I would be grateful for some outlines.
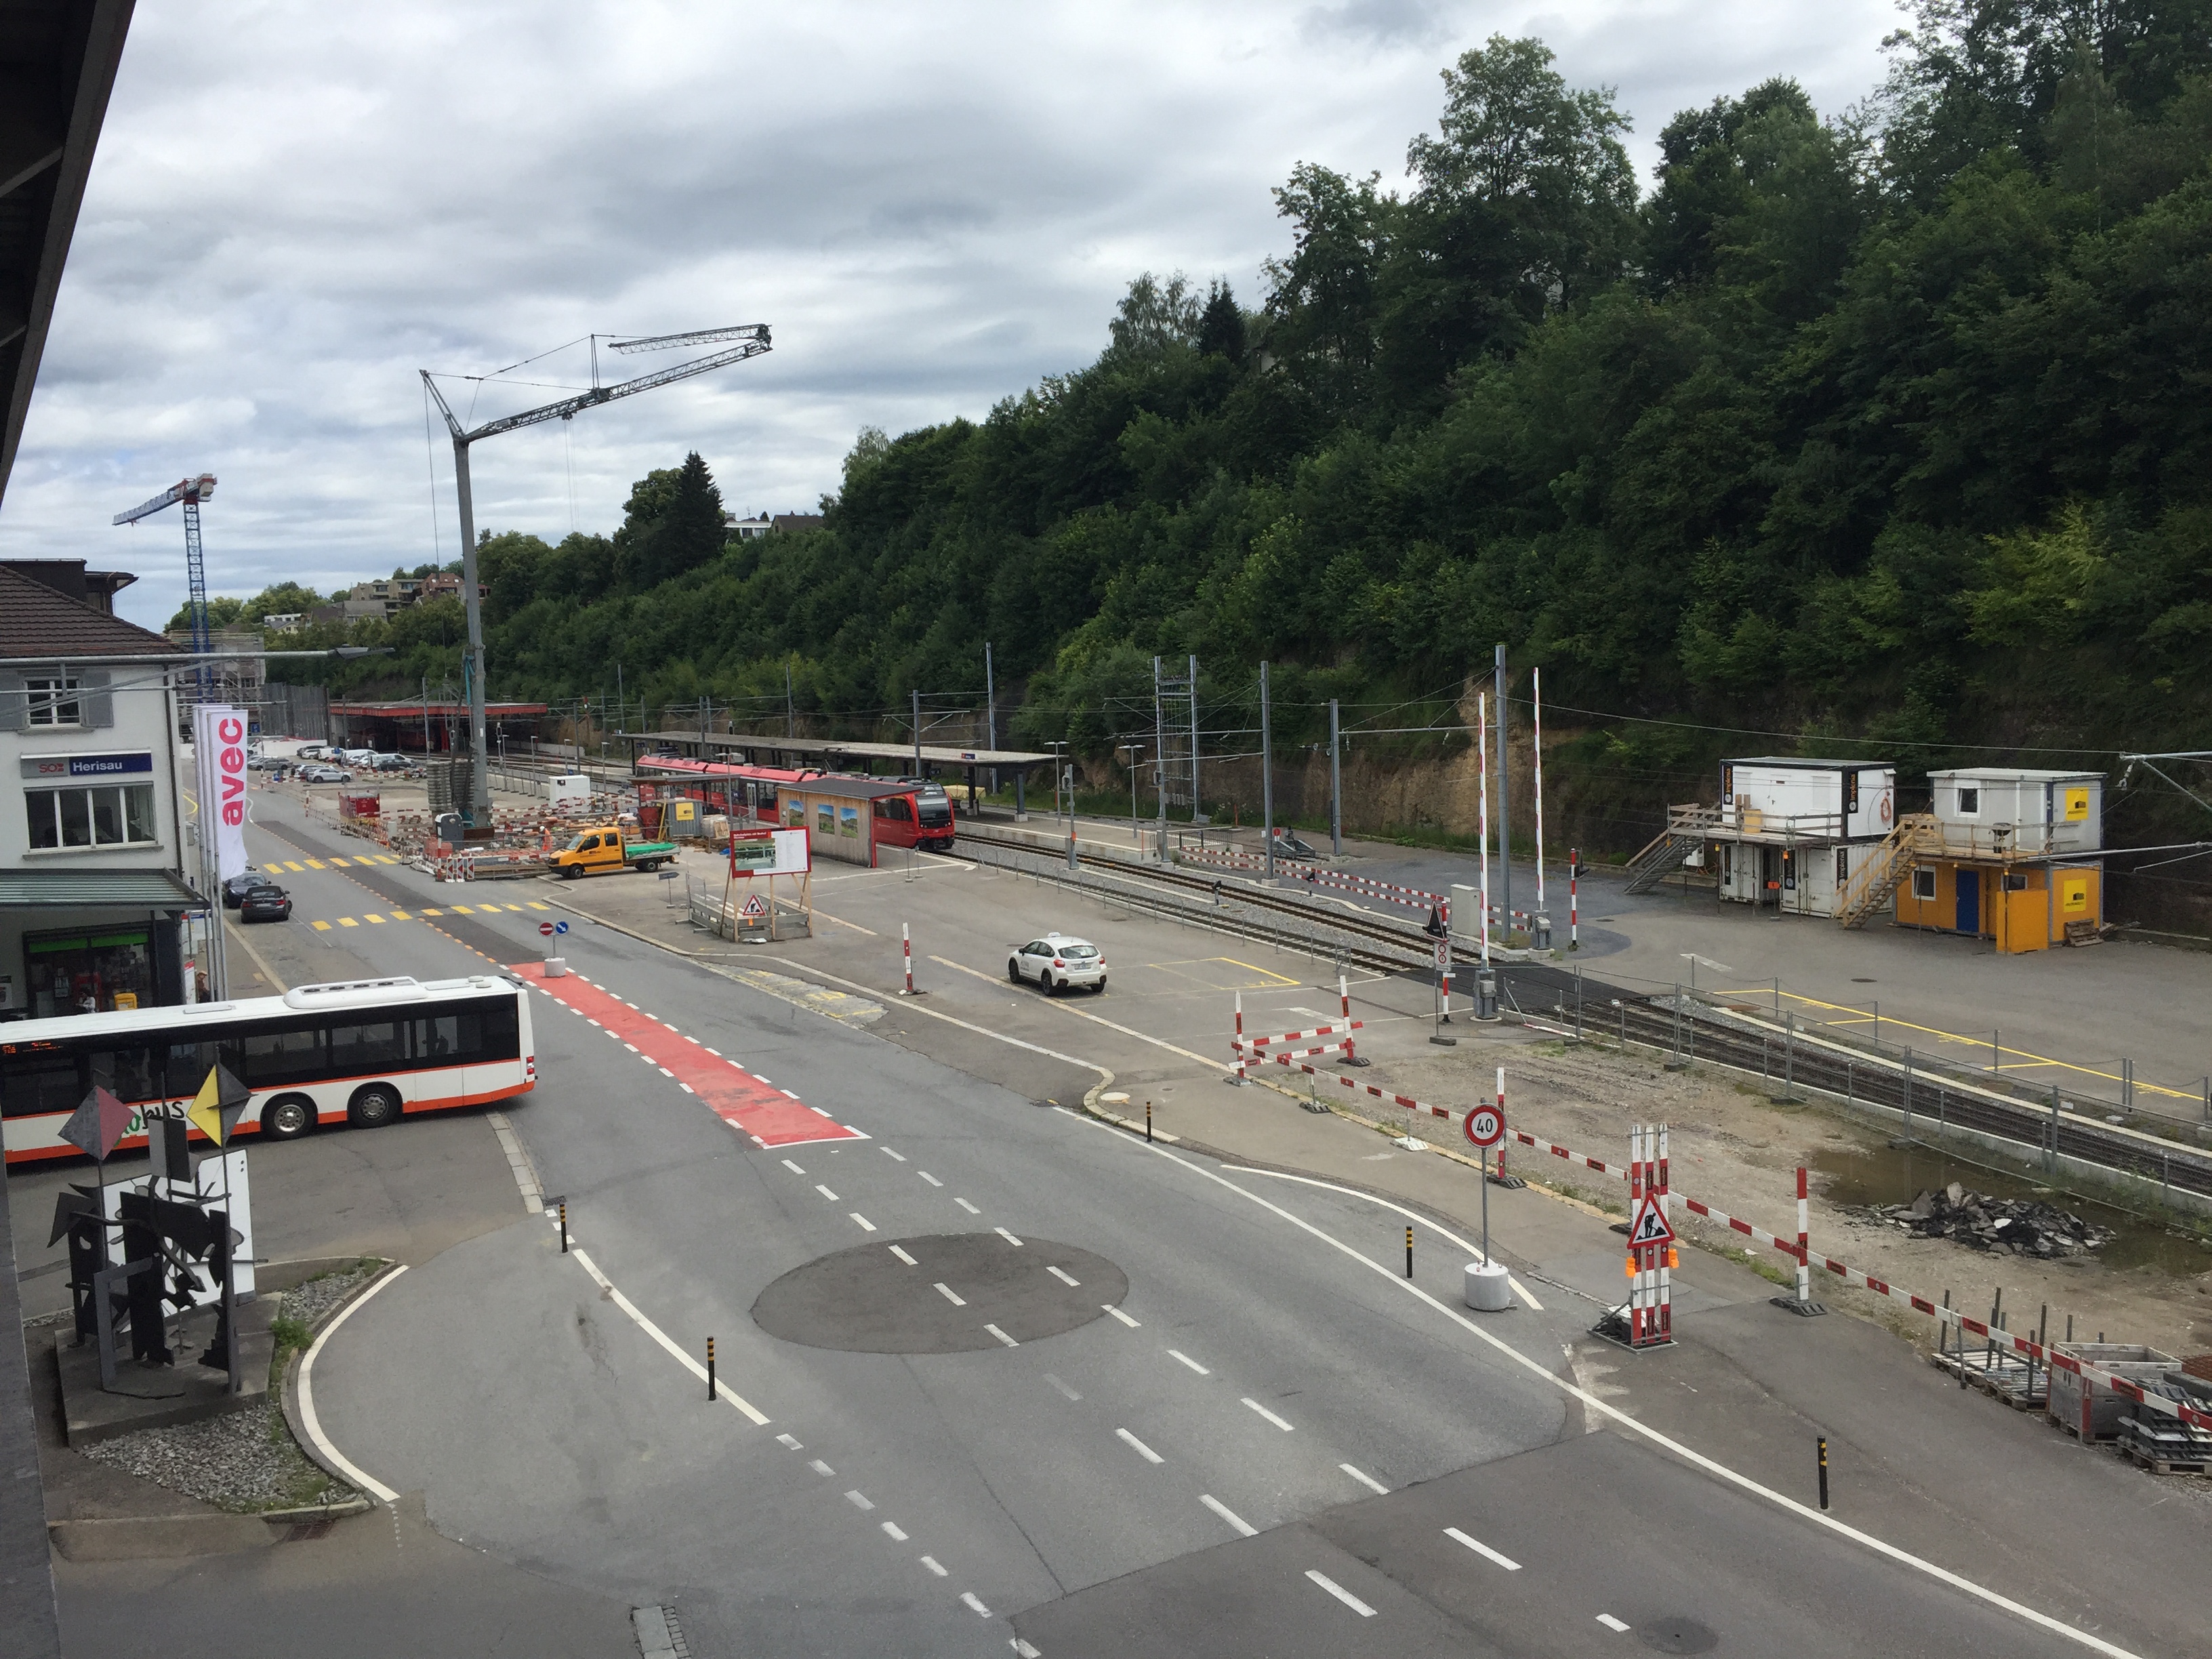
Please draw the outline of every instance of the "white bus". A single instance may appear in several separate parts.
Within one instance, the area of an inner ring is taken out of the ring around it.
[[[407,1114],[496,1102],[534,1089],[536,1069],[530,1007],[521,986],[503,977],[475,976],[428,982],[402,977],[295,987],[283,995],[193,1006],[152,1007],[0,1024],[0,1136],[8,1164],[80,1154],[58,1132],[93,1086],[104,1086],[136,1110],[123,1146],[143,1146],[146,1110],[188,1104],[218,1059],[252,1092],[239,1130],[289,1140],[324,1125],[383,1126]]]

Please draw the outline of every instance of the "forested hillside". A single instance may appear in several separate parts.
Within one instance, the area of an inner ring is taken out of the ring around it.
[[[1224,749],[1244,748],[1255,664],[1272,662],[1285,742],[1310,739],[1331,695],[1376,728],[1425,725],[1505,641],[1517,676],[1540,664],[1567,773],[1635,799],[1684,799],[1713,755],[1870,738],[1915,768],[1999,750],[2027,764],[2062,763],[2057,751],[2212,747],[2212,0],[1924,0],[1864,106],[1821,113],[1785,76],[1666,120],[1656,179],[1638,180],[1621,142],[1631,120],[1607,89],[1571,87],[1539,41],[1496,39],[1445,70],[1440,119],[1411,143],[1406,193],[1307,161],[1276,190],[1285,245],[1260,294],[1148,275],[1131,284],[1099,359],[966,419],[856,445],[820,532],[723,545],[713,483],[698,460],[643,481],[612,538],[491,536],[484,547],[495,695],[595,696],[621,661],[633,696],[781,709],[788,666],[803,709],[859,715],[903,708],[908,692],[980,689],[983,642],[1026,695],[1016,730],[1106,757],[1115,733],[1151,726],[1150,658],[1198,653]],[[403,676],[447,668],[458,620],[424,617]]]

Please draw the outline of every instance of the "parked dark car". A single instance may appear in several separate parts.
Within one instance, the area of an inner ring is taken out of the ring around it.
[[[265,882],[246,889],[239,905],[240,921],[288,921],[291,913],[292,902],[286,890]]]
[[[222,886],[222,899],[225,908],[238,908],[245,894],[252,888],[269,885],[271,878],[258,869],[249,869],[226,880]]]

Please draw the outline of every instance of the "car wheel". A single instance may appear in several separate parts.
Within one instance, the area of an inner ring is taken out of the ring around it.
[[[1096,994],[1102,995],[1105,990],[1107,982],[1105,978],[1102,976],[1097,981],[1094,988]]]
[[[1010,957],[1008,964],[1008,972],[1010,981],[1018,985],[1022,982],[1023,977],[1019,965],[1018,958]]]
[[[403,1115],[403,1104],[398,1091],[389,1085],[379,1083],[366,1085],[355,1092],[349,1104],[348,1119],[353,1127],[362,1128],[380,1127],[396,1121]]]
[[[1040,986],[1044,994],[1048,996],[1056,995],[1058,991],[1057,984],[1049,970],[1046,970],[1041,975]]]
[[[312,1102],[303,1096],[288,1095],[274,1099],[264,1108],[259,1119],[262,1134],[272,1139],[287,1140],[300,1138],[315,1126],[316,1112]]]
[[[579,878],[581,874],[580,867],[574,864],[562,866],[562,878],[566,880],[574,880]]]

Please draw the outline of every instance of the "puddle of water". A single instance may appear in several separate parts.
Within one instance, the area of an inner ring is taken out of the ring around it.
[[[1922,1145],[1893,1149],[1880,1140],[1859,1141],[1850,1146],[1829,1146],[1816,1153],[1811,1167],[1829,1177],[1823,1192],[1829,1201],[1840,1205],[1893,1205],[1910,1203],[1920,1191],[1940,1188],[1954,1181],[1970,1189],[2010,1200],[2042,1200],[2115,1231],[2116,1236],[2094,1254],[2094,1259],[2112,1268],[2149,1267],[2178,1277],[2191,1277],[2212,1271],[2212,1247],[2194,1237],[2173,1234],[2162,1225],[2111,1206],[2042,1188],[2031,1176],[1998,1173]]]

